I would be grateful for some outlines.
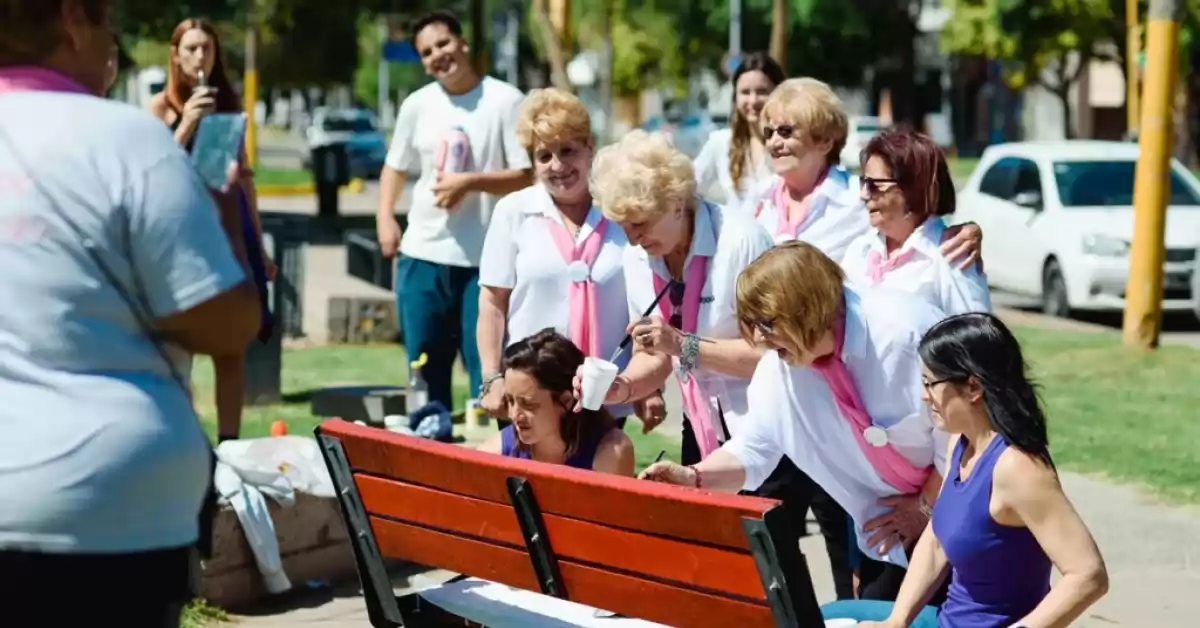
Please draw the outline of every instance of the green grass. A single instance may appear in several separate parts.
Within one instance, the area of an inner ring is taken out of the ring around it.
[[[255,170],[254,180],[257,186],[280,185],[295,185],[308,184],[312,182],[312,173],[306,169],[300,169],[296,170],[284,169],[259,168]]]
[[[957,186],[963,185],[977,166],[979,161],[977,158],[949,158],[947,162],[953,180]]]
[[[1047,411],[1053,456],[1062,467],[1145,486],[1170,501],[1200,503],[1200,351],[1189,347],[1165,346],[1152,354],[1125,348],[1116,333],[1079,332],[1023,327],[1016,330],[1040,387]]]

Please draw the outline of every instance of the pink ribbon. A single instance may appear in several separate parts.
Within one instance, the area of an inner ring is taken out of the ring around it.
[[[885,274],[900,267],[912,258],[915,252],[914,249],[909,248],[893,256],[887,257],[878,250],[871,250],[868,256],[868,272],[873,284],[878,284],[882,282]]]
[[[570,233],[562,223],[551,217],[546,217],[545,222],[555,244],[563,260],[567,265],[569,274],[571,265],[576,262],[582,262],[589,269],[589,276],[583,281],[570,280],[569,295],[569,310],[570,314],[569,333],[572,340],[581,350],[594,357],[601,357],[599,332],[597,298],[595,292],[595,283],[590,274],[590,270],[600,251],[607,225],[607,220],[602,218],[584,241],[577,246]]]
[[[790,219],[788,210],[790,199],[786,182],[780,179],[772,190],[773,202],[777,210],[777,224],[774,236],[778,238],[785,235],[794,238],[808,216],[816,192],[826,177],[828,170],[822,173],[813,186],[812,190],[802,198],[799,210],[794,220]]]
[[[707,397],[694,376],[681,375],[677,369],[676,373],[680,386],[684,408],[695,435],[702,459],[717,449],[720,445]],[[682,307],[682,332],[696,334],[700,306],[701,294],[707,278],[707,268],[708,258],[703,256],[694,256],[688,265]],[[669,320],[673,312],[673,307],[667,298],[659,301],[660,312],[665,320]],[[653,278],[656,294],[661,293],[667,282],[654,273]]]
[[[866,440],[865,432],[873,423],[866,409],[849,369],[842,359],[842,354],[845,337],[845,310],[835,324],[835,353],[813,363],[813,367],[825,380],[832,392],[843,419],[849,423],[861,450],[878,475],[885,481],[903,494],[913,494],[922,489],[933,467],[917,468],[889,442],[881,446],[874,446]]]
[[[14,92],[35,91],[76,93],[93,95],[90,91],[72,79],[56,71],[38,66],[13,66],[0,69],[0,94]]]

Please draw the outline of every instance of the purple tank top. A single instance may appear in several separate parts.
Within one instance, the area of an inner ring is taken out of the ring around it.
[[[574,468],[592,471],[595,455],[600,441],[596,441],[591,443],[583,443],[579,449],[565,461],[565,465]],[[511,424],[501,430],[501,452],[502,456],[524,459],[530,459],[529,451],[518,448],[518,440],[515,433],[515,429]]]
[[[1031,532],[1026,527],[1010,527],[999,524],[990,516],[989,507],[995,463],[1009,444],[998,434],[992,439],[965,481],[960,480],[959,470],[966,439],[961,437],[955,447],[945,485],[935,505],[932,518],[933,529],[947,556],[952,570],[949,591],[938,617],[939,628],[999,628],[1011,625],[1032,611],[1050,591],[1051,562]]]

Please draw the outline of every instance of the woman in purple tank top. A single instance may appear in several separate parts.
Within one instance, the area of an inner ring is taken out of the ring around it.
[[[574,375],[585,359],[584,353],[570,340],[550,327],[512,344],[504,351],[502,371],[505,381],[504,402],[512,422],[482,446],[481,450],[502,455],[627,476],[634,476],[635,459],[632,443],[607,411],[573,410],[575,403],[572,382]]]
[[[920,344],[926,402],[938,427],[956,436],[951,443],[951,462],[931,520],[915,549],[896,603],[851,602],[825,606],[826,615],[870,621],[858,625],[891,628],[935,625],[941,628],[1036,628],[1068,625],[1108,591],[1106,566],[1090,533],[1062,490],[1049,450],[1045,418],[1015,337],[996,316],[975,313],[951,317],[930,329]],[[949,577],[948,597],[938,612],[925,606],[926,599]],[[1051,587],[1051,565],[1060,571],[1063,577]]]

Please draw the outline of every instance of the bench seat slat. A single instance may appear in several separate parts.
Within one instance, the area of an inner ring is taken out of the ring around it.
[[[774,625],[770,609],[764,605],[757,605],[631,576],[609,572],[560,558],[559,567],[568,598],[575,602],[680,628],[766,628]],[[381,552],[386,556],[405,557],[421,564],[445,569],[528,590],[538,590],[535,576],[526,552],[378,517],[370,517],[371,526]]]
[[[559,560],[567,559],[661,579],[722,594],[766,602],[762,584],[754,563],[746,553],[717,547],[699,546],[667,538],[619,529],[546,513],[543,517],[550,544]],[[505,544],[524,551],[524,541],[519,524],[510,506],[461,496],[397,481],[359,474],[354,478],[367,513],[453,533]]]
[[[742,517],[759,518],[778,502],[774,500],[723,494],[640,481],[566,467],[504,457],[336,420],[322,423],[321,433],[340,440],[351,468],[356,472],[385,477],[402,478],[412,483],[500,504],[510,504],[505,479],[515,475],[527,479],[544,513],[595,522],[605,525],[634,531],[649,528],[664,536],[744,551],[750,551],[742,525]]]

